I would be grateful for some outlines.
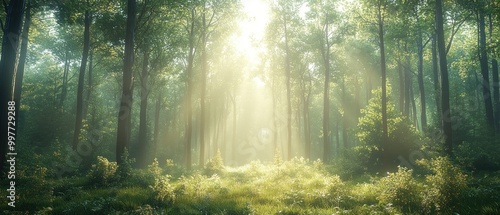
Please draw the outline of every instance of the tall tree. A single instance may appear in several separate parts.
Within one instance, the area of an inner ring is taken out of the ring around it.
[[[130,140],[131,127],[132,95],[133,74],[134,52],[134,34],[136,15],[136,0],[128,0],[127,5],[127,15],[126,28],[125,47],[123,65],[123,76],[122,93],[118,118],[117,138],[116,149],[116,159],[118,164],[123,163],[122,156],[125,150],[129,146]]]
[[[489,68],[488,61],[486,40],[485,13],[484,5],[480,4],[478,8],[478,29],[479,35],[478,39],[479,49],[479,58],[481,70],[482,80],[483,99],[485,108],[486,117],[486,121],[491,131],[493,131],[495,126],[495,121],[494,117],[492,99],[492,95],[490,89],[490,85]]]
[[[83,99],[84,79],[87,63],[90,46],[90,30],[91,18],[89,4],[89,0],[87,1],[85,12],[84,26],[84,42],[83,46],[82,57],[80,66],[78,84],[77,94],[76,111],[76,116],[74,132],[72,146],[75,151],[78,145],[81,132],[83,117]]]
[[[441,118],[442,116],[441,123],[444,137],[445,145],[445,150],[448,155],[453,157],[452,131],[451,111],[450,107],[449,96],[449,83],[447,63],[445,42],[443,24],[444,26],[443,15],[443,4],[442,0],[436,0],[435,11],[436,28],[437,46],[437,51],[439,63],[439,68],[441,76]]]
[[[378,32],[379,40],[380,56],[380,60],[382,84],[382,96],[381,100],[382,104],[381,103],[382,109],[382,128],[383,132],[382,141],[382,146],[386,146],[388,139],[387,114],[387,93],[386,62],[385,55],[384,32],[384,14],[385,6],[383,0],[378,0],[378,12],[377,16],[378,20]],[[388,156],[382,155],[382,164],[385,168],[389,167],[389,163]],[[386,147],[383,148],[387,151]]]
[[[28,1],[26,6],[24,22],[22,34],[22,37],[20,53],[17,71],[16,76],[14,94],[14,100],[17,101],[15,105],[16,105],[16,110],[19,111],[21,98],[22,86],[24,74],[26,58],[27,54],[29,38],[29,32],[31,24],[31,10],[33,6],[31,5],[29,1]]]
[[[0,174],[4,169],[4,163],[8,145],[8,105],[10,101],[19,102],[14,100],[14,94],[16,70],[17,54],[20,40],[22,23],[25,1],[23,0],[11,0],[6,8],[7,17],[4,25],[1,56],[0,63],[0,124],[0,128],[4,132],[0,132]]]

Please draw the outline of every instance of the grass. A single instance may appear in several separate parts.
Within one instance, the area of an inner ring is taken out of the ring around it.
[[[404,169],[400,174],[394,174],[390,178],[364,175],[348,181],[343,181],[333,172],[328,172],[323,164],[302,159],[296,159],[277,164],[263,164],[257,161],[238,168],[224,167],[218,174],[205,175],[203,170],[166,180],[167,186],[156,187],[155,180],[164,177],[164,173],[151,177],[147,170],[133,170],[132,176],[124,181],[100,184],[92,183],[87,176],[76,176],[57,180],[47,177],[36,179],[44,183],[46,193],[37,193],[33,191],[37,186],[27,186],[19,189],[19,198],[15,210],[6,206],[6,200],[2,199],[0,211],[6,214],[188,214],[218,214],[223,215],[240,214],[425,214],[425,205],[416,202],[417,206],[411,208],[397,205],[406,197],[401,192],[415,192],[420,196],[425,195],[426,190],[432,185],[422,177],[412,179],[413,186],[406,186],[410,172],[403,178]],[[461,201],[456,210],[461,214],[499,214],[500,172],[485,174],[477,174],[468,181],[468,187],[460,197]],[[23,192],[30,192],[31,196],[22,195]],[[446,214],[437,210],[432,214]],[[167,198],[157,199],[160,194]],[[401,189],[391,189],[396,186]],[[395,195],[399,199],[392,199]]]

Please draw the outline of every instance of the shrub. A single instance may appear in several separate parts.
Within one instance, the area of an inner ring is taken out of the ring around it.
[[[218,150],[214,158],[213,158],[208,161],[204,170],[205,175],[221,174],[224,168],[224,165],[222,157],[220,150]]]
[[[391,204],[399,208],[404,212],[413,212],[417,210],[420,206],[419,186],[416,180],[412,176],[413,171],[403,167],[398,167],[398,171],[394,173],[389,173],[389,175],[381,179],[378,184],[378,188],[380,192],[379,199],[380,203],[385,204]]]
[[[408,119],[395,110],[394,105],[388,99],[387,106],[387,121],[388,137],[387,142],[383,143],[381,107],[381,90],[374,91],[375,96],[369,101],[368,107],[360,111],[364,114],[359,120],[358,127],[356,135],[360,142],[359,146],[355,147],[355,150],[358,154],[362,166],[369,167],[373,172],[382,170],[382,155],[391,162],[383,170],[391,169],[395,170],[400,163],[399,157],[408,158],[410,153],[414,150],[418,149],[418,144],[420,137]],[[390,88],[388,88],[388,93],[390,96]]]
[[[152,164],[150,165],[148,165],[148,173],[155,178],[156,178],[160,177],[163,171],[161,167],[160,168],[159,163],[156,158],[155,158]]]
[[[154,199],[158,202],[156,203],[162,204],[167,203],[165,204],[170,205],[174,203],[175,197],[174,187],[170,184],[170,176],[168,175],[166,176],[161,176],[155,179],[155,183],[154,185],[150,187],[153,191],[154,195]]]
[[[129,153],[127,148],[125,148],[124,152],[121,157],[122,162],[119,166],[118,164],[117,174],[118,180],[122,181],[128,178],[132,175],[132,164],[135,163],[135,159],[134,159],[129,158]]]
[[[97,163],[92,165],[92,166],[88,175],[91,181],[91,182],[99,184],[99,183],[106,184],[110,182],[115,178],[117,170],[117,163],[115,162],[110,162],[105,158],[101,156],[97,156]]]
[[[457,211],[460,202],[464,196],[467,186],[468,177],[446,157],[440,157],[430,160],[422,160],[418,162],[433,172],[431,175],[427,175],[425,180],[426,184],[425,191],[422,203],[426,213],[439,214],[451,214]]]

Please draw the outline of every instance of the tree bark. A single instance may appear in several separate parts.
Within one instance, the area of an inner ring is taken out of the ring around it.
[[[378,11],[378,28],[379,40],[381,69],[382,89],[382,125],[383,129],[382,140],[382,146],[383,150],[382,155],[382,165],[383,170],[387,170],[389,168],[390,162],[387,155],[387,149],[386,147],[388,139],[387,116],[387,92],[386,86],[387,88],[386,71],[385,46],[384,41],[384,22],[382,14],[382,2],[379,0]]]
[[[482,83],[483,95],[483,99],[485,107],[486,120],[490,129],[490,132],[494,131],[495,124],[493,112],[492,95],[490,90],[489,73],[489,69],[486,45],[485,17],[484,12],[479,8],[479,18],[478,22],[479,26],[479,58],[481,67]]]
[[[324,60],[325,72],[324,94],[323,103],[324,101],[323,110],[323,142],[324,146],[323,155],[323,162],[328,163],[330,160],[330,134],[329,123],[330,125],[329,116],[330,109],[329,95],[330,73],[330,47],[328,35],[329,35],[328,20],[328,13],[325,18],[325,43],[322,47],[322,52]]]
[[[17,113],[19,113],[21,101],[22,87],[23,80],[24,74],[25,63],[26,61],[27,51],[29,39],[29,31],[31,24],[31,5],[27,5],[25,12],[24,24],[22,33],[21,46],[19,61],[16,76],[15,82],[14,97],[14,101],[16,101],[15,105]]]
[[[441,123],[442,119],[441,114],[442,110],[441,105],[441,94],[440,77],[438,65],[437,48],[437,36],[433,34],[432,43],[432,65],[433,75],[434,97],[436,105],[436,122],[437,122]]]
[[[445,150],[448,156],[453,157],[452,126],[451,116],[452,117],[449,100],[449,82],[447,65],[446,52],[445,42],[444,38],[443,19],[443,5],[442,0],[436,0],[436,6],[435,13],[436,25],[437,45],[437,49],[439,61],[439,68],[441,75],[441,104],[442,108],[441,112],[443,133],[444,142],[445,146]]]
[[[417,43],[418,52],[417,50],[418,59],[418,63],[417,67],[418,73],[418,83],[420,95],[420,109],[421,129],[423,133],[425,133],[427,129],[426,102],[425,93],[423,69],[423,47],[424,49],[422,34],[420,27],[418,30]],[[417,17],[417,23],[419,23],[419,20],[418,11],[416,11]]]
[[[291,122],[292,124],[291,95],[291,79],[290,56],[288,44],[287,18],[285,13],[284,16],[284,26],[285,48],[285,62],[286,87],[287,95],[287,140],[288,160],[291,160],[292,156],[292,127]]]
[[[185,150],[186,158],[186,167],[188,171],[191,170],[192,164],[192,157],[191,153],[192,145],[191,140],[192,142],[192,73],[195,54],[194,40],[195,16],[195,12],[194,7],[191,11],[191,19],[190,26],[188,31],[189,35],[189,48],[188,59],[187,72],[186,70],[187,76],[187,82],[186,86],[187,90],[186,103],[186,111],[187,115],[186,124],[185,134],[186,144]]]
[[[116,158],[118,165],[123,163],[122,156],[125,150],[130,145],[131,121],[131,116],[133,97],[132,91],[133,83],[133,74],[134,52],[134,34],[136,15],[136,0],[128,0],[127,9],[126,35],[125,40],[125,46],[124,59],[123,74],[122,95],[120,105],[120,109],[118,117],[117,139],[116,148]]]
[[[201,75],[200,80],[201,84],[200,101],[200,135],[200,155],[199,160],[200,166],[204,167],[205,157],[205,131],[206,109],[205,102],[206,96],[207,68],[208,70],[206,48],[207,44],[207,33],[206,29],[207,27],[206,23],[205,10],[202,15],[202,31],[201,64]]]
[[[16,70],[17,52],[19,45],[23,14],[25,0],[11,0],[7,8],[7,15],[3,33],[0,67],[0,129],[3,129],[0,133],[0,174],[3,173],[8,144],[8,128],[9,124],[8,117],[8,105],[10,101],[19,102],[14,100],[14,93]],[[15,125],[10,127],[15,127]]]
[[[492,68],[493,96],[494,113],[496,133],[500,132],[500,86],[498,70],[498,62],[496,58],[496,51],[497,50],[493,49],[492,60]],[[490,13],[489,18],[489,24],[490,42],[493,42],[493,23],[492,16]]]
[[[140,168],[145,168],[147,165],[147,153],[149,148],[147,118],[147,112],[149,92],[149,60],[150,54],[148,45],[146,44],[143,51],[143,62],[141,76],[140,107],[139,132],[138,136],[139,140],[138,155],[138,164]]]
[[[157,156],[158,145],[159,139],[159,125],[160,113],[161,105],[162,93],[161,90],[156,101],[155,112],[154,128],[153,139],[153,157],[156,158]]]
[[[90,46],[90,24],[91,22],[90,13],[88,9],[85,11],[85,15],[84,41],[83,48],[82,57],[79,74],[77,93],[76,110],[76,117],[74,130],[73,141],[73,145],[72,143],[73,151],[77,149],[79,143],[79,139],[81,132],[83,117],[83,111],[84,105],[83,96],[84,80],[87,63]]]

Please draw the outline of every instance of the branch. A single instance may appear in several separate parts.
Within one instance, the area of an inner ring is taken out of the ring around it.
[[[446,53],[447,55],[451,47],[452,42],[454,38],[454,37],[460,28],[465,22],[472,14],[473,13],[469,13],[464,19],[460,21],[456,27],[455,28],[455,24],[452,28],[452,33],[449,41],[446,48]]]

